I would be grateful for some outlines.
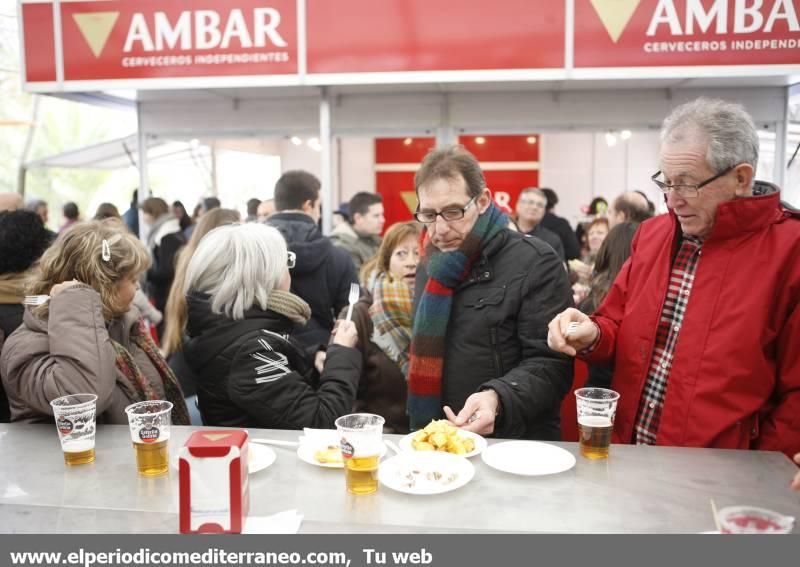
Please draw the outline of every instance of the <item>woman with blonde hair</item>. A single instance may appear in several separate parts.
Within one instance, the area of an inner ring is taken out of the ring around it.
[[[380,414],[386,419],[386,431],[398,433],[408,433],[408,421],[406,410],[408,354],[412,327],[412,308],[416,269],[419,259],[419,226],[413,222],[395,224],[386,231],[377,254],[363,266],[361,272],[362,294],[358,302],[354,305],[352,319],[358,331],[359,346],[362,356],[363,371],[354,411]]]
[[[37,275],[28,288],[29,295],[49,295],[49,300],[25,312],[22,325],[6,340],[0,360],[0,370],[9,400],[12,421],[39,422],[52,420],[51,400],[68,394],[92,393],[97,395],[98,422],[127,424],[124,408],[132,402],[160,399],[174,403],[172,418],[174,424],[188,424],[187,412],[178,382],[145,329],[138,310],[131,305],[141,276],[150,264],[147,250],[118,220],[76,223],[69,231],[63,232],[41,258]]]
[[[354,347],[357,339],[353,322],[340,324],[335,334],[321,375],[317,376],[307,352],[288,335],[296,325],[307,322],[311,313],[309,304],[290,292],[291,277],[289,270],[294,267],[295,260],[279,230],[259,223],[220,227],[208,233],[200,242],[187,267],[185,287],[188,305],[187,341],[184,347],[185,358],[196,374],[199,405],[204,423],[217,426],[299,429],[306,427],[332,428],[336,418],[351,411],[361,372],[361,357]]]

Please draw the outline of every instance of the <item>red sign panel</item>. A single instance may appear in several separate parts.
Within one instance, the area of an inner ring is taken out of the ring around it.
[[[22,9],[22,24],[24,43],[24,50],[25,72],[27,81],[56,81],[56,76],[53,12],[52,4],[23,4]]]
[[[339,73],[468,70],[498,70],[560,68],[564,66],[565,18],[564,1],[496,0],[489,2],[482,0],[366,0],[307,0],[307,48],[309,73]]]
[[[793,64],[800,63],[800,2],[795,0],[583,0],[575,0],[575,39],[574,62],[576,67],[611,67]]]
[[[205,0],[189,2],[164,2],[160,0],[120,0],[61,3],[61,14],[65,80],[139,79],[144,78],[295,74],[297,70],[297,21],[295,0],[238,0],[234,3]],[[52,37],[52,21],[47,29],[38,28],[38,21],[25,20],[25,37],[41,38]],[[36,54],[26,53],[28,59],[41,53],[52,56],[52,45],[37,46]],[[28,72],[28,80],[38,80]]]
[[[414,177],[421,161],[430,150],[435,147],[435,138],[429,137],[421,138],[375,138],[375,153],[376,191],[382,195],[387,228],[395,223],[413,220],[413,212],[416,208],[417,202],[414,186]]]

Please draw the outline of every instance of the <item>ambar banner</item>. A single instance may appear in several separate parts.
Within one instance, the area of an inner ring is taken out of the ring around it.
[[[574,59],[575,67],[640,67],[790,64],[800,64],[800,0],[575,0],[575,20]]]

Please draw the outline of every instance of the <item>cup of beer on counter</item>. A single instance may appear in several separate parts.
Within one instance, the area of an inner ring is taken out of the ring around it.
[[[125,409],[128,419],[139,474],[148,477],[161,475],[168,472],[168,443],[170,434],[172,403],[165,401],[154,400],[136,403],[129,406]]]
[[[352,494],[361,495],[375,493],[378,487],[378,467],[382,446],[382,432],[385,421],[383,417],[377,415],[360,413],[342,416],[335,421],[339,438],[344,465],[347,491]]]
[[[95,460],[96,402],[98,397],[93,394],[74,394],[57,398],[50,402],[53,411],[66,465],[77,465],[90,463]]]
[[[580,448],[581,454],[585,457],[591,459],[602,459],[608,457],[613,426],[617,405],[620,395],[612,390],[601,388],[582,388],[575,391],[577,403],[577,412]]]

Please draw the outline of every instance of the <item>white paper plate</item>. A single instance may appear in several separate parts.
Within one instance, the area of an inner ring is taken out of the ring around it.
[[[490,445],[482,454],[483,461],[492,468],[514,474],[530,476],[546,475],[560,473],[572,468],[576,462],[574,455],[559,447],[550,444],[532,441],[521,441],[508,441]]]
[[[379,480],[386,487],[404,493],[416,495],[430,495],[443,493],[455,490],[465,485],[473,478],[475,471],[471,462],[464,457],[444,452],[414,451],[397,455],[380,464],[379,471]],[[436,480],[431,477],[431,473],[438,473],[442,476]]]
[[[470,452],[460,456],[468,458],[478,455],[486,449],[487,445],[486,439],[475,433],[464,430],[459,430],[458,436],[474,439],[475,449]],[[412,444],[414,433],[411,433],[404,436],[399,442],[399,446],[403,451],[410,452],[416,452]]]
[[[253,474],[267,468],[273,464],[277,457],[276,453],[269,447],[252,443],[248,443],[248,473]],[[171,459],[172,468],[179,469],[179,459],[177,456]]]
[[[327,445],[319,447],[309,444],[302,444],[297,449],[297,456],[303,461],[309,464],[325,468],[343,468],[343,463],[322,463],[316,460],[314,456],[317,451],[326,449]],[[382,458],[386,453],[386,445],[382,443],[380,451],[380,457]]]

